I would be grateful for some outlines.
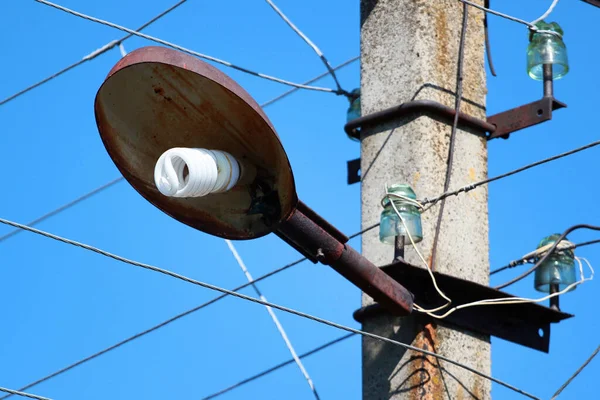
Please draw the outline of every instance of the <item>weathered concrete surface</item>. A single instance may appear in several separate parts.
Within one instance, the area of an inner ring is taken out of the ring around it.
[[[453,107],[463,6],[458,0],[361,0],[361,61],[362,111],[363,115],[414,99],[432,99]],[[385,183],[411,183],[419,199],[441,194],[443,188],[451,126],[424,116],[364,131],[362,141],[362,225],[366,227],[378,222]],[[368,400],[397,399],[490,399],[490,382],[458,367],[390,345],[363,338],[363,399]],[[487,284],[489,271],[487,187],[481,187],[473,191],[447,200],[438,247],[436,270]],[[366,320],[363,329],[432,350],[487,373],[491,370],[489,337],[432,325],[421,326],[412,318],[382,318]],[[485,118],[486,80],[484,66],[483,12],[470,7],[464,67],[464,89],[461,110],[479,118]],[[450,189],[487,178],[487,150],[485,140],[460,129],[457,134]],[[389,263],[393,257],[393,247],[379,243],[377,229],[363,235],[363,254],[377,265]],[[418,245],[429,261],[439,205],[423,215],[424,240]],[[415,265],[422,265],[413,250],[407,247],[406,258]],[[363,305],[371,304],[373,299],[363,294]]]

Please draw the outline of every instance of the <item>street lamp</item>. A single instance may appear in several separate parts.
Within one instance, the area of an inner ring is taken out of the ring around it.
[[[145,47],[129,53],[113,67],[98,92],[95,101],[96,122],[104,145],[122,175],[145,199],[178,221],[215,236],[240,240],[257,238],[273,232],[312,261],[329,265],[342,275],[397,315],[411,313],[413,295],[347,244],[348,238],[298,199],[289,160],[273,126],[258,104],[233,80],[217,69],[187,54],[161,47]],[[192,187],[186,187],[193,180]]]

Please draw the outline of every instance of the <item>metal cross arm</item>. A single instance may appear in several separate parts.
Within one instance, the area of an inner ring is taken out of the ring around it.
[[[409,102],[400,104],[381,111],[366,115],[348,122],[344,128],[348,136],[360,138],[360,128],[375,126],[388,122],[412,115],[416,117],[424,113],[431,117],[439,119],[446,122],[451,122],[456,114],[455,109],[432,100],[414,100]],[[459,111],[459,125],[471,128],[484,137],[486,132],[493,132],[496,128],[494,125]]]
[[[534,303],[523,303],[521,304],[495,305],[484,307],[475,307],[463,308],[443,319],[433,319],[423,313],[420,317],[425,321],[446,324],[452,324],[467,330],[486,335],[491,335],[543,352],[549,352],[551,324],[573,317],[573,315]],[[425,308],[439,307],[441,299],[428,278],[428,272],[423,268],[417,267],[402,261],[396,261],[380,268],[394,279],[401,281],[415,296],[415,302]],[[514,298],[512,295],[487,286],[434,271],[436,280],[445,293],[453,300],[453,306],[489,299]],[[358,309],[354,314],[354,318],[359,322],[364,322],[366,319],[385,314],[385,310],[376,304]]]
[[[298,199],[291,167],[286,153],[273,126],[259,105],[234,81],[217,69],[196,58],[181,52],[161,47],[145,47],[128,54],[115,65],[99,90],[95,100],[95,111],[97,126],[106,149],[125,179],[148,201],[173,218],[198,230],[223,238],[235,240],[251,239],[274,233],[314,262],[328,265],[395,314],[406,315],[412,311],[412,294],[345,243],[349,239]]]
[[[511,133],[527,128],[552,119],[552,112],[567,105],[555,99],[553,95],[553,82],[551,76],[546,76],[544,80],[543,97],[539,100],[489,116],[485,121],[474,117],[463,112],[459,112],[458,117],[459,126],[472,129],[474,134],[483,136],[488,140],[499,138],[507,139]],[[358,139],[362,128],[376,126],[403,118],[412,116],[417,117],[424,114],[444,122],[451,123],[456,113],[455,109],[432,100],[413,100],[349,121],[344,128],[347,135]]]

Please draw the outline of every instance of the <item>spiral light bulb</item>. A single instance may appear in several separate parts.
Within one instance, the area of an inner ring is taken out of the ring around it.
[[[230,154],[224,151],[193,148],[172,148],[161,155],[156,164],[154,173],[155,185],[164,196],[185,198],[194,197],[201,197],[213,193],[218,193],[227,191],[234,187],[240,178],[240,166],[237,160]],[[184,173],[187,166],[187,174]]]

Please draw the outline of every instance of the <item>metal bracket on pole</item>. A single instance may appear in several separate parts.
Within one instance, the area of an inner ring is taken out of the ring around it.
[[[550,325],[572,317],[572,315],[534,303],[490,306],[475,306],[458,310],[441,320],[422,314],[422,318],[427,322],[448,323],[474,332],[497,337],[543,352],[549,352],[550,334]],[[414,294],[416,303],[425,308],[433,308],[442,304],[442,300],[431,283],[427,270],[402,262],[395,262],[381,268],[394,279],[402,282],[404,286]],[[443,274],[438,272],[434,272],[439,288],[453,300],[451,307],[476,301],[488,299],[515,297],[507,293],[469,281]],[[359,323],[374,316],[386,314],[380,306],[376,304],[356,310],[354,317]]]
[[[511,133],[527,128],[552,119],[552,111],[566,107],[565,103],[560,102],[553,97],[552,80],[544,81],[544,95],[540,100],[511,109],[491,116],[485,121],[459,111],[459,126],[474,129],[474,134],[480,135],[488,140],[499,138],[507,139]],[[349,121],[343,128],[348,136],[360,139],[361,128],[385,124],[409,115],[428,115],[447,123],[452,123],[456,113],[454,109],[437,102],[429,100],[417,100],[405,103]],[[353,184],[361,181],[358,172],[360,165],[360,159],[348,161],[348,184]]]
[[[360,182],[361,178],[360,172],[361,168],[361,160],[362,159],[358,158],[353,160],[347,161],[347,181],[348,185],[349,185]]]
[[[348,122],[344,128],[347,135],[358,139],[360,138],[360,128],[388,123],[408,115],[428,115],[451,123],[456,113],[454,109],[432,100],[415,100],[409,102],[400,104],[387,109],[364,116]],[[490,132],[496,129],[495,126],[487,122],[471,116],[459,111],[459,125],[475,129],[481,136],[485,137],[485,132]]]
[[[496,129],[488,135],[487,141],[497,138],[509,139],[509,134],[552,119],[552,111],[566,107],[566,104],[559,101],[551,97],[544,97],[537,101],[514,108],[491,116],[487,118],[488,123],[495,125]]]

